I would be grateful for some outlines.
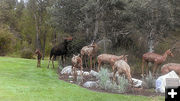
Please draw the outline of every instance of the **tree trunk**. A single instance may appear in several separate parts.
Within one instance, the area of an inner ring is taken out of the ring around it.
[[[98,15],[96,13],[96,17],[95,26],[93,39],[94,41],[97,37],[98,29],[99,31],[99,26]]]
[[[35,23],[36,31],[36,48],[41,50],[41,45],[39,36],[40,32],[39,26],[36,14],[34,14]]]
[[[148,51],[150,52],[154,52],[154,41],[155,41],[154,37],[155,33],[154,34],[154,30],[153,28],[149,34],[148,43]]]
[[[45,52],[46,40],[47,31],[45,31],[43,35],[43,47],[42,51],[43,57],[42,55],[42,60],[44,60],[45,54]]]

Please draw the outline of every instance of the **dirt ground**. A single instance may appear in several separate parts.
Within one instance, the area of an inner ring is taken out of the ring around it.
[[[160,93],[156,93],[154,89],[149,89],[137,88],[133,88],[132,90],[132,88],[128,90],[128,92],[122,94],[132,95],[136,95],[149,96],[153,97],[154,96],[165,96],[164,94]],[[58,70],[59,78],[61,80],[63,80],[70,83],[76,84],[74,80],[73,82],[73,79],[71,79],[70,80],[69,75],[62,74],[61,75],[60,70]],[[83,76],[83,82],[78,85],[84,88],[83,85],[86,81],[96,81],[98,80],[94,77],[87,76]],[[115,93],[113,92],[102,89],[99,87],[97,88],[86,88],[87,89],[98,92]],[[142,78],[139,76],[138,75],[140,74],[135,74],[132,76],[138,79]],[[116,93],[114,94],[119,94],[117,93]]]

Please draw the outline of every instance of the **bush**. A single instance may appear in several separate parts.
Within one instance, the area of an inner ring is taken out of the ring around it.
[[[32,59],[34,54],[32,50],[28,48],[26,48],[22,50],[21,53],[21,57],[23,58]]]
[[[12,47],[13,45],[12,46],[14,37],[13,35],[9,30],[7,26],[2,26],[1,24],[0,29],[0,55],[2,55],[2,56],[7,54],[7,53],[13,49]]]
[[[118,79],[118,86],[116,83],[112,83],[112,82],[109,77],[110,76],[106,74],[108,74],[108,69],[106,69],[102,68],[99,73],[98,77],[99,81],[99,86],[103,89],[108,90],[114,92],[123,93],[127,92],[128,89],[127,89],[129,85],[128,82],[127,78],[126,80],[124,76],[123,77],[119,76]]]
[[[144,78],[143,79],[144,83],[143,81],[143,86],[146,88],[150,89],[151,88],[155,88],[155,79],[152,75],[150,71],[149,74]]]

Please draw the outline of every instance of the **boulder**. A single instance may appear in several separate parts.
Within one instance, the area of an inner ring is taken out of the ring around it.
[[[89,76],[91,74],[88,72],[83,72],[83,76]]]
[[[133,83],[135,84],[134,87],[142,87],[142,81],[138,79],[132,78]]]
[[[97,72],[93,70],[91,70],[90,73],[91,76],[93,76],[97,77],[98,76],[98,72]]]
[[[84,87],[89,88],[98,87],[98,85],[96,81],[88,81],[84,83],[83,86]]]
[[[156,92],[165,93],[166,79],[167,78],[178,78],[179,80],[179,76],[173,71],[169,72],[168,74],[160,76],[156,81]]]
[[[61,72],[61,74],[71,74],[72,70],[72,66],[67,66],[63,68]]]

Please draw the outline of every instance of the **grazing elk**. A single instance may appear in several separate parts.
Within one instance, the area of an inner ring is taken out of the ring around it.
[[[90,70],[92,70],[92,58],[96,56],[97,55],[98,47],[97,45],[93,40],[92,44],[91,44],[87,46],[85,46],[82,48],[80,54],[81,52],[81,59],[83,59],[84,55],[87,55],[89,57],[90,61]],[[85,60],[85,64],[87,68],[87,64]],[[95,62],[94,63],[95,65]]]
[[[148,62],[153,62],[154,64],[153,71],[152,75],[154,75],[154,73],[158,66],[159,65],[166,61],[167,56],[170,55],[171,57],[175,57],[174,56],[171,51],[170,49],[166,50],[166,52],[162,55],[161,55],[154,53],[149,52],[144,54],[142,58],[142,69],[141,67],[142,71],[142,76],[144,76],[144,65],[146,61],[146,64],[148,64]],[[148,65],[147,67],[147,73],[148,71]]]
[[[102,54],[97,57],[98,65],[98,70],[97,71],[99,72],[102,61],[104,63],[109,63],[112,67],[116,61],[119,60],[123,59],[124,60],[127,62],[127,55],[123,55],[119,56],[108,54]],[[114,71],[114,68],[111,69]]]
[[[80,72],[82,76],[82,71],[83,69],[82,64],[82,60],[79,54],[76,56],[77,55],[73,55],[72,60],[72,72],[74,76],[75,80],[77,76],[77,72],[76,69],[79,68],[80,68],[81,71]]]
[[[114,69],[113,74],[113,81],[115,81],[115,75],[117,71],[119,75],[124,74],[125,74],[125,75],[127,78],[129,82],[129,83],[133,84],[132,80],[130,66],[127,64],[128,63],[123,60],[119,60],[115,62],[113,66]]]
[[[39,49],[36,49],[35,54],[37,54],[37,67],[41,67],[40,64],[41,66],[41,62],[42,54]]]
[[[172,71],[175,71],[179,76],[180,74],[180,64],[174,63],[170,63],[163,65],[161,68],[161,72],[163,75],[168,73]]]
[[[49,65],[50,61],[52,61],[53,67],[54,69],[54,62],[53,62],[56,57],[57,56],[61,56],[61,60],[63,65],[63,60],[66,59],[67,54],[69,50],[68,51],[68,46],[71,41],[72,43],[72,37],[67,37],[69,38],[64,38],[64,41],[61,43],[55,46],[51,49],[49,61],[47,69],[48,67],[49,69]]]

